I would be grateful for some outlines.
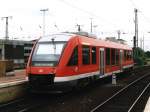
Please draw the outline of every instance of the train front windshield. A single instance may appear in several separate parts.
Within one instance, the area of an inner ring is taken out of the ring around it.
[[[57,65],[63,49],[66,43],[64,42],[57,42],[59,43],[55,42],[56,43],[52,42],[41,42],[37,43],[37,44],[32,57],[32,66],[52,66],[52,67]]]

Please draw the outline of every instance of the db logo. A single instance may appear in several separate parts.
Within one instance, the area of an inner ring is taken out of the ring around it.
[[[43,71],[43,69],[39,69],[39,71],[37,72],[42,73]]]
[[[74,71],[75,70],[76,73],[78,71],[78,67],[75,67]]]

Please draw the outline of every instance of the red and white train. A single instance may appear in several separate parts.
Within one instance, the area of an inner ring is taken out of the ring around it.
[[[61,33],[59,34],[55,34],[43,37],[38,40],[35,44],[29,58],[27,66],[27,75],[29,82],[30,86],[34,88],[32,89],[38,90],[40,87],[40,92],[47,90],[47,89],[51,91],[52,90],[56,88],[59,88],[60,90],[64,87],[72,86],[76,85],[80,85],[81,82],[84,82],[97,79],[112,75],[114,73],[118,73],[124,71],[125,69],[132,68],[134,64],[132,57],[132,48],[131,48],[126,45],[108,41],[99,40],[95,38],[91,38],[84,36],[79,35],[77,34]]]

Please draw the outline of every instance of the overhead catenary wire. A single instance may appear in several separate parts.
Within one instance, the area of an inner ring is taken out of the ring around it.
[[[77,10],[84,13],[88,14],[88,15],[97,19],[103,21],[108,24],[113,26],[115,28],[120,27],[118,25],[109,21],[105,18],[105,19],[97,15],[92,12],[88,11],[73,4],[65,0],[58,0],[60,1],[68,6]]]
[[[144,18],[146,22],[150,24],[150,18],[149,18],[146,16],[145,15],[143,12],[143,9],[139,8],[135,3],[133,0],[129,0],[133,8],[134,8],[138,9],[139,15],[140,17],[142,14],[143,19]]]
[[[135,4],[133,0],[129,0],[131,4],[133,7],[133,8],[137,8],[138,9],[137,5]]]
[[[143,17],[145,20],[146,21],[148,21],[146,22],[150,24],[150,18],[146,17],[142,11],[140,12]]]
[[[138,9],[139,22],[140,30],[140,38],[143,34],[143,38],[145,34],[149,33],[150,30],[149,29],[150,22],[150,18],[146,16],[146,14],[142,11],[144,11],[142,7],[139,8],[136,3],[136,2],[133,1],[135,0],[129,0],[133,8],[136,9],[134,8]],[[145,46],[144,48],[145,45],[145,42],[149,42],[149,40],[147,40],[143,39],[142,43],[144,44],[142,46],[144,51]],[[147,25],[148,23],[149,25]],[[144,28],[145,26],[145,30]],[[141,31],[142,30],[144,31]]]
[[[114,33],[113,34],[113,35],[118,33],[116,31],[121,29],[119,27],[117,24],[111,22],[107,19],[106,18],[104,19],[105,18],[98,16],[100,15],[97,15],[92,12],[86,10],[77,6],[74,4],[73,4],[70,2],[66,0],[58,0],[68,6],[77,10],[84,13],[89,15],[90,16],[94,19],[95,19],[99,20],[104,21],[103,24],[102,23],[98,23],[100,24],[102,24],[98,26],[102,28],[104,26],[106,26],[104,24],[108,24],[109,25],[108,29],[111,25],[112,26],[114,30],[113,29],[113,33],[114,31],[116,32]],[[130,2],[132,2],[132,6],[137,7],[135,3],[131,0]],[[132,33],[126,33],[129,34],[134,34]],[[126,30],[125,32],[127,32]]]

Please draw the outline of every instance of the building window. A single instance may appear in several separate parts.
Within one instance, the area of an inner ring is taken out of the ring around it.
[[[90,64],[90,47],[88,46],[83,46],[82,49],[82,63],[85,64]]]
[[[96,64],[96,47],[92,47],[92,52],[91,50],[92,54],[92,64]]]
[[[106,48],[106,65],[110,65],[110,48]]]
[[[78,65],[78,47],[79,46],[75,47],[73,52],[69,61],[68,66],[73,66]]]
[[[111,59],[112,65],[115,65],[115,49],[111,49]]]

